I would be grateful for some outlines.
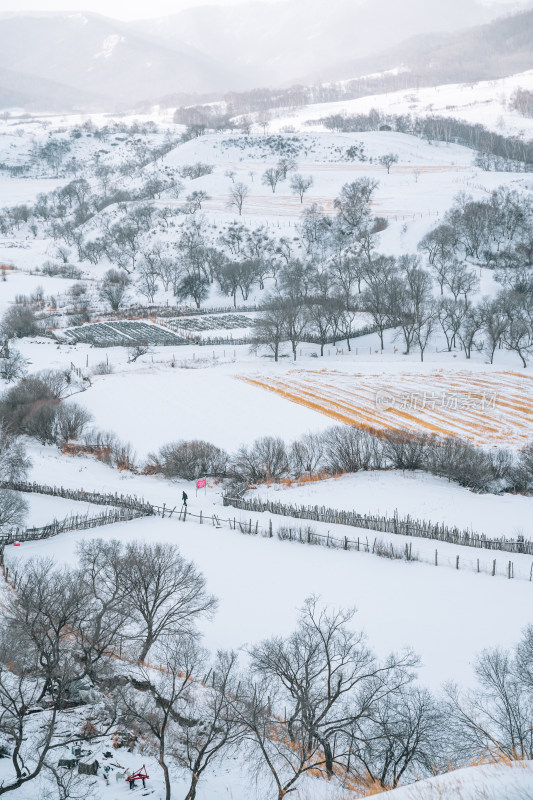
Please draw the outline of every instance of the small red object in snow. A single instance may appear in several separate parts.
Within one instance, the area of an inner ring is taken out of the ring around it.
[[[20,542],[19,541],[15,541],[14,544],[14,546],[20,546]]]
[[[126,782],[141,780],[150,778],[146,772],[146,768],[144,764],[143,764],[142,768],[136,772],[131,774],[127,777],[125,779]]]

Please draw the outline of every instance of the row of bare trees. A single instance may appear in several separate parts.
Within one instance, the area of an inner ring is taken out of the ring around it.
[[[261,437],[249,445],[243,445],[231,454],[205,441],[177,441],[163,446],[157,454],[150,454],[146,468],[149,473],[159,473],[170,479],[194,480],[205,475],[231,479],[242,486],[280,480],[289,477],[296,479],[372,470],[422,470],[458,483],[478,492],[500,492],[506,490],[527,492],[533,490],[533,444],[528,444],[516,455],[505,449],[485,450],[457,437],[441,437],[404,431],[370,431],[351,426],[334,426],[320,433],[309,433],[288,445],[278,437]]]

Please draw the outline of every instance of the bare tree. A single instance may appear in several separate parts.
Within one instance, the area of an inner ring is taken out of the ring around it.
[[[471,353],[476,344],[476,339],[477,335],[483,326],[483,319],[478,309],[465,305],[460,327],[459,326],[458,335],[464,350],[466,358],[470,359]]]
[[[239,695],[239,686],[235,672],[237,660],[236,654],[221,652],[210,670],[211,680],[211,687],[201,690],[198,686],[188,696],[187,714],[190,721],[176,729],[176,735],[172,748],[172,754],[178,763],[190,775],[190,785],[185,800],[195,800],[198,784],[202,776],[213,766],[229,755],[242,740],[243,731],[233,710],[231,698]]]
[[[151,263],[148,259],[144,258],[139,262],[138,273],[139,273],[136,285],[139,292],[146,297],[149,303],[153,303],[159,287],[157,280],[159,276],[158,267],[161,264]]]
[[[386,168],[388,174],[390,174],[391,167],[399,161],[399,155],[392,153],[387,154],[383,155],[378,158],[378,163],[382,166]]]
[[[267,169],[263,174],[261,180],[262,184],[270,187],[273,193],[276,193],[276,188],[278,184],[282,178],[282,174],[279,169],[279,167],[273,167]]]
[[[80,438],[89,423],[92,419],[92,415],[85,409],[77,404],[72,402],[60,404],[55,417],[55,424],[56,438],[58,442],[63,443]]]
[[[300,477],[306,474],[310,476],[318,474],[325,469],[324,448],[324,442],[322,436],[318,434],[309,433],[292,443],[289,456],[290,458],[291,470],[296,477]]]
[[[437,322],[437,311],[434,303],[429,302],[425,308],[421,309],[417,319],[416,334],[416,341],[420,350],[421,361],[423,362],[425,350],[431,339],[434,333]]]
[[[170,762],[180,735],[176,731],[181,724],[188,725],[190,720],[184,716],[187,712],[187,700],[193,689],[191,681],[198,678],[206,655],[200,650],[191,637],[171,638],[158,646],[157,661],[160,668],[156,670],[145,666],[140,666],[140,679],[136,674],[127,686],[119,691],[119,706],[122,710],[123,722],[126,726],[135,728],[153,741],[158,762],[162,768],[165,782],[165,800],[171,800],[172,786]]]
[[[450,352],[455,345],[456,338],[465,312],[465,307],[463,303],[455,302],[452,298],[444,297],[440,297],[436,308],[437,318],[446,339],[448,352]]]
[[[157,455],[150,455],[150,463],[166,477],[171,479],[180,478],[187,480],[194,480],[203,476],[223,476],[226,472],[228,456],[225,451],[208,442],[200,440],[186,441],[182,440],[164,445]]]
[[[255,440],[251,446],[241,446],[233,458],[231,465],[232,471],[245,481],[254,482],[277,481],[289,472],[289,461],[286,447],[282,438],[266,436]]]
[[[183,209],[184,213],[195,214],[201,210],[203,203],[211,199],[208,193],[204,190],[195,190],[185,198],[187,202]]]
[[[205,301],[209,295],[210,284],[208,278],[203,274],[195,270],[192,270],[180,279],[175,288],[175,295],[181,300],[192,298],[195,302],[198,309],[201,307],[201,303]]]
[[[384,332],[388,327],[398,324],[397,314],[404,308],[399,301],[402,289],[402,285],[396,269],[395,259],[381,256],[372,261],[368,266],[365,274],[367,286],[361,297],[361,307],[370,314],[379,334],[382,350],[384,346]]]
[[[249,746],[256,759],[260,756],[264,768],[274,784],[278,800],[295,790],[300,777],[310,772],[332,777],[335,765],[344,765],[347,755],[346,743],[339,752],[338,746],[342,731],[348,730],[365,717],[388,695],[398,691],[412,680],[411,669],[417,662],[410,652],[390,657],[380,664],[365,644],[363,635],[349,630],[354,611],[330,611],[320,608],[316,598],[309,598],[302,609],[297,629],[286,638],[278,637],[267,640],[249,650],[253,677],[244,688],[243,699],[234,703],[245,728]]]
[[[301,299],[294,295],[291,297],[287,297],[283,304],[283,308],[285,315],[285,326],[287,338],[291,345],[293,356],[293,360],[296,361],[298,344],[301,342],[303,336],[309,325],[309,321],[306,309]]]
[[[313,185],[314,181],[312,176],[304,176],[298,173],[291,178],[290,187],[293,192],[299,196],[302,204],[304,195],[311,187]]]
[[[531,759],[533,755],[533,731],[531,725],[533,702],[528,671],[523,676],[519,668],[523,663],[523,656],[527,653],[530,634],[526,631],[525,637],[514,653],[497,648],[484,651],[477,660],[475,669],[478,685],[474,690],[463,693],[454,685],[447,686],[448,704],[448,714],[452,723],[456,739],[460,742],[464,755],[470,755],[491,757],[502,754],[511,759]]]
[[[41,700],[43,681],[39,655],[23,648],[20,640],[14,632],[2,631],[0,638],[0,736],[10,746],[13,774],[4,778],[0,787],[0,795],[8,794],[33,781],[47,769],[54,768],[58,753],[70,744],[87,738],[83,732],[65,724],[60,712],[66,697],[64,689],[68,684],[70,669],[67,658],[62,657],[60,673],[63,679],[55,688],[53,700],[37,714],[28,714],[29,708],[35,708]],[[104,734],[108,731],[103,727],[100,733]]]
[[[433,775],[436,768],[447,763],[444,758],[451,753],[448,749],[446,717],[443,710],[429,692],[412,686],[407,686],[384,697],[376,706],[368,717],[361,720],[344,734],[349,751],[347,766],[348,775],[351,771],[360,776],[367,789],[392,789],[397,787],[403,777],[417,779],[424,775]]]
[[[117,311],[125,302],[127,298],[128,290],[131,281],[127,274],[121,271],[110,269],[105,274],[101,283],[99,292],[100,298],[108,303],[113,311]]]
[[[467,268],[466,265],[454,259],[448,266],[444,283],[453,295],[455,301],[457,301],[460,294],[463,294],[466,304],[468,301],[468,294],[478,288],[479,284],[479,279],[475,273]]]
[[[235,208],[241,217],[245,200],[249,193],[249,189],[247,185],[241,182],[233,183],[229,190],[228,208]]]
[[[516,292],[507,292],[501,295],[501,300],[507,319],[508,323],[502,335],[502,339],[507,349],[517,353],[525,369],[527,365],[527,359],[533,352],[533,301],[532,297],[522,296]]]
[[[370,216],[369,206],[375,191],[379,185],[377,181],[369,178],[362,178],[343,186],[339,197],[335,199],[334,206],[338,212],[338,220],[342,230],[347,234],[356,237],[360,235],[362,230],[367,227]]]
[[[254,346],[257,347],[265,346],[271,350],[274,356],[274,360],[278,362],[280,348],[286,337],[286,318],[282,303],[279,298],[270,296],[262,308],[254,323]]]
[[[21,438],[14,433],[7,421],[0,414],[0,472],[1,480],[8,481],[20,481],[24,480],[31,465],[31,461],[27,456],[25,447]]]
[[[197,620],[204,616],[208,616],[216,609],[216,599],[206,593],[204,577],[198,572],[194,563],[186,560],[181,556],[176,546],[157,543],[153,544],[137,543],[130,543],[126,549],[127,567],[123,574],[124,590],[128,596],[131,607],[141,625],[138,636],[141,642],[138,660],[143,662],[155,642],[170,635],[189,633],[194,627]]]
[[[127,637],[128,625],[132,622],[125,577],[127,562],[123,546],[116,540],[89,539],[81,541],[77,547],[79,584],[86,606],[86,611],[77,626],[76,648],[79,653],[79,660],[82,672],[95,682],[112,673],[113,663],[109,658],[109,653],[116,653],[123,639]]]
[[[289,172],[294,172],[297,168],[297,164],[294,158],[290,157],[283,157],[277,163],[276,167],[280,174],[282,181],[286,180]]]
[[[27,515],[29,509],[29,505],[19,493],[5,489],[0,489],[0,530],[14,526],[22,525]]]
[[[137,343],[129,347],[128,348],[128,363],[135,363],[139,358],[152,352],[151,347],[146,342],[138,341]]]
[[[15,305],[8,308],[1,321],[0,328],[3,335],[8,338],[21,338],[38,336],[42,329],[42,326],[39,320],[35,309],[28,305]]]

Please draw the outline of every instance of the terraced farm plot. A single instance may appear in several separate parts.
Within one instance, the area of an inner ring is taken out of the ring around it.
[[[253,319],[242,314],[228,314],[222,315],[201,315],[190,317],[181,317],[165,321],[165,326],[175,331],[184,330],[196,331],[200,332],[220,329],[231,330],[251,327],[253,323]]]
[[[457,435],[479,444],[503,444],[520,447],[533,437],[533,376],[509,372],[435,371],[423,374],[405,373],[393,374],[352,374],[330,370],[303,370],[295,369],[280,377],[240,377],[248,383],[275,392],[293,402],[299,403],[326,415],[337,421],[373,429],[389,429],[430,432],[440,435]]]
[[[72,344],[81,343],[91,344],[96,347],[131,346],[140,343],[152,346],[160,346],[188,344],[188,340],[171,331],[151,323],[136,321],[116,321],[118,322],[92,323],[56,332],[56,338]]]

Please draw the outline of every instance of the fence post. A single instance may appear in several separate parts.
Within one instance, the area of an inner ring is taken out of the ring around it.
[[[203,521],[202,510],[200,510],[200,524],[203,524]]]
[[[492,572],[492,576],[495,576],[496,572],[496,559],[494,559],[493,562]]]
[[[269,538],[272,538],[273,534],[272,529],[272,520],[270,517],[269,522]]]
[[[456,568],[458,571],[459,567],[459,555],[457,555],[456,558]]]
[[[438,551],[439,550],[435,549],[435,566],[438,566]]]

